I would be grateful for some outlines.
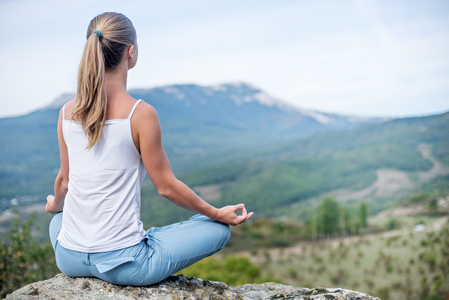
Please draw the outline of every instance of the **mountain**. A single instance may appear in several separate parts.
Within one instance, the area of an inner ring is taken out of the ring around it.
[[[380,118],[363,118],[351,116],[345,116],[300,109],[274,97],[253,86],[243,83],[236,83],[211,86],[185,85],[173,85],[148,89],[131,90],[130,94],[137,99],[141,99],[154,106],[160,117],[163,133],[163,137],[167,148],[176,153],[208,153],[216,151],[230,150],[241,147],[246,148],[271,144],[275,142],[288,140],[330,130],[338,130],[357,127],[361,124],[384,121]],[[58,108],[74,96],[65,93],[46,109]]]
[[[385,121],[378,118],[361,118],[322,113],[299,109],[269,95],[259,89],[247,84],[239,83],[205,87],[194,85],[175,85],[145,90],[134,90],[130,92],[135,98],[142,99],[155,107],[159,114],[163,133],[163,139],[168,154],[177,170],[185,170],[199,166],[197,162],[192,166],[185,162],[212,154],[271,145],[301,137],[309,136],[319,132],[354,128],[366,123]]]
[[[384,121],[380,119],[375,119],[351,117],[301,110],[265,93],[260,89],[244,83],[210,86],[184,85],[173,85],[149,89],[131,90],[130,94],[149,103],[155,107],[159,114],[162,130],[163,141],[175,172],[180,172],[215,163],[215,158],[225,153],[237,153],[239,149],[250,149],[268,146],[325,131],[352,128],[368,123]],[[45,108],[17,118],[0,118],[0,209],[5,210],[11,198],[18,197],[20,203],[36,201],[52,191],[54,177],[59,167],[59,151],[57,143],[56,127],[59,109],[64,103],[73,98],[71,94],[64,94]]]
[[[292,135],[305,135],[321,130],[317,128],[339,129],[357,126],[361,124],[386,120],[385,118],[372,118],[340,115],[301,109],[276,98],[253,86],[245,83],[235,83],[211,86],[185,85],[173,85],[148,89],[137,89],[128,91],[136,98],[141,99],[153,105],[159,112],[172,117],[186,116],[204,122],[217,122],[225,127],[231,124],[247,129],[270,128],[276,127],[276,130],[285,134],[289,132],[296,132]],[[74,94],[63,94],[44,109],[60,108],[64,103],[73,98]],[[305,124],[309,124],[310,128],[298,127]],[[272,121],[276,122],[274,127]]]

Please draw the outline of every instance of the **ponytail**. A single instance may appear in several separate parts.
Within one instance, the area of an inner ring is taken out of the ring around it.
[[[99,141],[107,116],[107,97],[105,87],[106,71],[112,71],[119,65],[127,47],[136,43],[136,35],[135,30],[130,20],[124,15],[117,13],[104,13],[94,18],[90,23],[87,34],[87,40],[79,67],[78,74],[78,82],[75,107],[72,111],[72,118],[80,122],[88,139],[88,143],[86,149],[90,149]]]
[[[75,107],[72,112],[73,120],[79,120],[88,139],[87,149],[91,149],[98,141],[105,123],[107,111],[107,99],[105,89],[105,66],[103,53],[101,48],[100,39],[97,34],[91,34],[86,43],[83,54],[78,73],[78,83]]]

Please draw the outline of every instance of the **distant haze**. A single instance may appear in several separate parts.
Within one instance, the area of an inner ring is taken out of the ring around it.
[[[396,117],[426,115],[449,111],[449,0],[424,1],[414,0],[383,1],[345,0],[341,1],[321,0],[238,1],[234,0],[200,1],[143,1],[99,1],[22,0],[18,1],[0,1],[0,88],[0,117],[20,115],[48,105],[63,94],[75,92],[78,63],[82,54],[88,22],[96,15],[105,11],[120,11],[132,20],[138,33],[139,61],[135,69],[130,71],[128,85],[131,89],[180,84],[214,85],[232,82],[247,82],[259,87],[273,96],[300,108],[347,115]]]

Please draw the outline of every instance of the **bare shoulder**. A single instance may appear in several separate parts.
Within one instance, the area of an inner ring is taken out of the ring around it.
[[[67,102],[61,107],[60,112],[60,116],[61,118],[63,111],[65,115],[64,116],[65,120],[72,120],[71,113],[76,103],[76,99],[73,99]]]
[[[132,118],[132,122],[135,126],[140,127],[142,126],[146,128],[155,126],[159,126],[159,119],[156,111],[154,107],[144,101],[141,101],[137,106],[134,113]]]
[[[66,110],[70,110],[74,108],[72,107],[74,107],[76,103],[76,99],[75,98],[69,101],[64,104]]]
[[[154,118],[158,119],[157,113],[154,107],[146,102],[145,101],[141,101],[137,106],[133,116],[133,118],[136,117],[136,119],[154,119]]]

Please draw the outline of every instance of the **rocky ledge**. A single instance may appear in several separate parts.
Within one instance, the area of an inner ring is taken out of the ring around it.
[[[345,300],[378,300],[380,299],[360,292],[342,289],[334,289],[317,288],[313,289],[297,288],[276,283],[251,284],[235,287],[229,287],[225,283],[205,280],[193,277],[186,277],[182,275],[172,276],[157,284],[145,287],[118,286],[95,278],[72,278],[59,273],[52,279],[33,283],[23,287],[8,295],[5,299],[168,299],[212,299],[216,300],[225,299],[253,300],[266,299],[278,299],[313,300],[317,299],[328,300],[334,299]]]

